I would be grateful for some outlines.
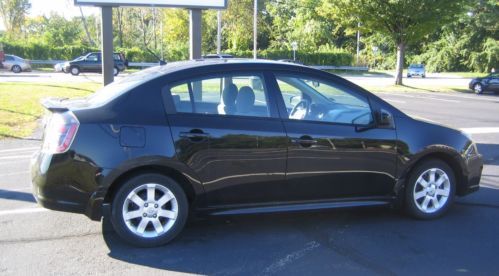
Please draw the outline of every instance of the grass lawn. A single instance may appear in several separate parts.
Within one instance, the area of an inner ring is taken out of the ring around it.
[[[457,92],[462,93],[472,93],[472,91],[466,88],[460,86],[458,87],[450,85],[443,85],[439,86],[431,85],[419,85],[415,86],[405,85],[396,85],[378,86],[360,85],[365,89],[372,92],[424,92],[447,93]]]
[[[8,137],[17,138],[22,138],[31,135],[36,126],[36,121],[45,113],[44,109],[40,104],[41,99],[49,97],[55,97],[70,98],[87,96],[102,86],[98,83],[59,84],[21,83],[0,83],[0,139]]]

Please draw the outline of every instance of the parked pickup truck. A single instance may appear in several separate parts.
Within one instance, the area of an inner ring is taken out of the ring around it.
[[[102,61],[100,52],[93,52],[87,54],[72,61],[66,62],[63,67],[64,71],[71,74],[76,76],[83,72],[102,72]],[[117,76],[121,72],[122,72],[126,69],[128,62],[122,53],[113,53],[114,61],[114,75]]]

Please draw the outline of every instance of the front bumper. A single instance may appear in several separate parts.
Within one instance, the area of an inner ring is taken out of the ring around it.
[[[479,190],[479,185],[481,178],[484,163],[483,162],[482,155],[478,154],[470,157],[466,160],[466,173],[464,177],[462,185],[458,185],[457,193],[460,197],[477,191]]]
[[[76,161],[72,152],[54,155],[41,152],[37,152],[32,156],[31,163],[31,177],[33,194],[38,204],[45,208],[58,211],[70,212],[84,214],[94,220],[99,220],[102,216],[102,204],[104,201],[105,189],[100,189],[104,177],[109,171],[93,167],[87,162]]]

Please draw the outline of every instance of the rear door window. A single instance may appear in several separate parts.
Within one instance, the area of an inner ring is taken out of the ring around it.
[[[218,115],[225,116],[231,115],[236,116],[270,117],[268,94],[265,87],[263,75],[257,74],[227,74],[183,81],[170,85],[169,90],[177,112]]]

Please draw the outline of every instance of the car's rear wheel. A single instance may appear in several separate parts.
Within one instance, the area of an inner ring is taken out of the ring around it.
[[[473,88],[474,92],[477,94],[482,94],[483,92],[483,88],[482,84],[478,83],[474,85]]]
[[[426,78],[426,75],[424,74],[423,73],[422,78]]]
[[[70,68],[70,73],[75,76],[79,75],[80,74],[80,70],[79,67],[75,66],[74,66]]]
[[[12,72],[16,73],[20,73],[22,72],[22,68],[18,65],[14,65],[12,68]]]
[[[452,169],[443,161],[436,159],[430,159],[417,166],[412,172],[408,180],[406,190],[406,211],[412,216],[421,219],[431,219],[439,217],[447,211],[453,203],[455,191],[455,177]]]
[[[409,74],[407,74],[407,77],[409,78],[413,77]]]
[[[114,76],[118,76],[119,72],[119,70],[116,66],[115,68],[114,66],[113,71]]]
[[[142,247],[153,247],[162,245],[167,243],[174,239],[183,229],[187,220],[188,214],[188,202],[184,192],[180,185],[170,178],[164,175],[148,173],[134,177],[125,182],[117,192],[112,203],[111,220],[114,228],[120,237],[131,244]]]

